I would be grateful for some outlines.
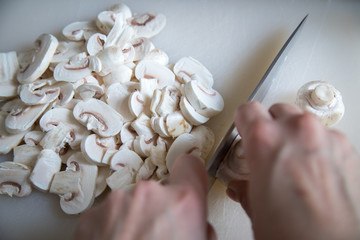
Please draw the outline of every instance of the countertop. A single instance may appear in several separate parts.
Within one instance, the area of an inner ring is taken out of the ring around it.
[[[167,24],[163,31],[152,40],[155,46],[167,52],[172,63],[185,56],[192,56],[206,66],[214,76],[214,88],[220,92],[225,102],[225,110],[206,124],[214,130],[218,142],[232,122],[234,111],[238,105],[245,102],[283,44],[305,15],[310,14],[301,33],[265,99],[264,103],[267,107],[276,102],[294,102],[297,89],[306,82],[316,80],[326,80],[342,92],[346,110],[343,119],[334,128],[344,132],[357,149],[360,150],[360,112],[358,108],[360,83],[360,2],[348,0],[340,1],[329,1],[245,0],[199,0],[195,1],[143,0],[122,1],[129,6],[133,13],[151,12],[164,14],[167,19]],[[70,0],[54,1],[10,1],[0,1],[0,52],[15,51],[28,48],[41,33],[59,34],[64,26],[72,22],[93,19],[102,11],[119,1]],[[0,196],[0,239],[69,239],[75,226],[78,216],[66,216],[60,209],[58,196],[46,194],[34,190],[30,196],[22,199]],[[209,211],[209,220],[215,228],[219,239],[252,239],[251,224],[240,205],[229,200],[225,194],[225,188],[217,181],[208,195]],[[9,159],[11,156],[1,156],[1,160]]]

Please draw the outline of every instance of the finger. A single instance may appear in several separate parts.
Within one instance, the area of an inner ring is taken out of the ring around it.
[[[207,225],[207,239],[210,240],[216,240],[217,238],[216,232],[213,226],[209,223]]]
[[[200,193],[205,198],[207,191],[207,173],[204,165],[199,158],[188,154],[186,154],[181,156],[176,159],[168,181],[169,185],[174,184],[180,184],[188,186],[195,187],[195,190]]]
[[[301,109],[294,105],[282,103],[277,103],[279,104],[275,104],[270,107],[269,112],[274,119],[277,119],[286,117],[290,117],[295,115],[299,115],[303,113]]]
[[[249,102],[240,106],[237,110],[235,116],[235,125],[240,135],[242,136],[245,134],[245,130],[250,128],[249,127],[255,122],[261,120],[270,120],[272,119],[270,113],[258,102]]]
[[[244,180],[236,180],[230,182],[226,191],[228,197],[234,201],[239,202],[249,217],[251,216],[251,214],[249,202],[249,197],[248,193],[249,189],[249,182]]]

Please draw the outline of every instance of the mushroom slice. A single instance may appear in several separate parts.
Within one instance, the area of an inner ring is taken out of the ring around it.
[[[179,103],[180,97],[180,92],[173,88],[169,87],[166,87],[162,89],[161,97],[159,102],[156,108],[156,112],[161,116],[165,116],[178,110]]]
[[[94,22],[86,21],[81,21],[77,22],[74,22],[70,24],[69,24],[63,28],[62,33],[66,38],[73,41],[77,41],[84,40],[86,36],[89,36],[97,32],[97,27]]]
[[[159,89],[161,89],[164,87],[173,85],[175,80],[175,76],[173,72],[168,68],[154,61],[148,60],[141,60],[137,65],[135,69],[135,75],[138,80],[139,80],[143,78],[152,79],[157,79]]]
[[[61,159],[57,153],[52,150],[48,149],[44,149],[39,153],[38,158],[30,176],[30,179],[33,185],[40,190],[46,191],[49,190],[52,181],[55,173],[59,172],[61,167]]]
[[[44,104],[29,106],[25,104],[19,99],[14,99],[16,100],[12,101],[13,105],[10,111],[5,120],[5,122],[6,130],[10,133],[17,133],[29,130],[33,125],[35,122],[47,108],[49,104]]]
[[[73,87],[75,90],[80,86],[84,84],[89,84],[87,83],[95,84],[99,84],[99,82],[94,76],[90,75],[88,76],[87,76],[76,81],[77,82],[70,83],[74,86]]]
[[[146,55],[147,56],[150,51],[154,49],[154,46],[150,39],[144,37],[140,37],[140,38],[131,39],[129,42],[133,47],[135,52],[134,61],[138,61],[143,59]],[[151,59],[150,59],[148,60],[153,60]]]
[[[132,16],[131,11],[129,7],[128,7],[124,4],[120,3],[120,4],[115,5],[108,10],[99,13],[96,20],[96,24],[100,30],[106,34],[108,34],[113,27],[115,23],[115,19],[120,15],[120,17],[124,20]]]
[[[170,137],[166,126],[165,119],[164,117],[152,117],[151,120],[151,125],[152,129],[162,137]]]
[[[11,161],[0,162],[0,194],[6,194],[12,197],[12,196],[23,197],[29,195],[32,191],[30,183],[28,179],[30,174],[30,170],[27,166],[20,163],[10,162]]]
[[[116,149],[108,148],[105,152],[102,159],[102,163],[106,165],[110,165],[111,159],[118,150]]]
[[[104,45],[105,43],[107,38],[106,35],[99,33],[95,33],[87,40],[86,49],[90,56],[94,56],[98,54],[102,49],[103,51]]]
[[[4,53],[0,53],[0,83],[9,82],[16,82],[16,73],[18,72],[19,68],[19,64],[16,52],[15,51],[11,51],[11,52]]]
[[[115,149],[116,147],[116,142],[114,137],[102,138],[95,134],[92,134],[83,139],[83,140],[81,144],[81,151],[84,155],[85,159],[94,164],[99,165],[104,165],[102,162],[103,157],[105,153],[108,149]]]
[[[70,134],[71,140],[70,138],[68,142],[70,146],[74,149],[79,147],[82,139],[89,135],[89,131],[80,124],[78,122],[74,117],[72,111],[66,108],[62,108],[58,107],[60,108],[55,108],[48,111],[42,116],[39,122],[40,126],[43,131],[49,131],[57,126],[62,123],[71,129]]]
[[[134,140],[135,139],[137,135],[135,131],[131,126],[131,124],[132,123],[128,122],[124,124],[120,132],[120,139],[122,143],[124,143],[130,140]]]
[[[184,133],[188,133],[191,131],[192,127],[185,119],[181,112],[177,111],[175,112],[170,114],[166,116],[166,125],[167,131],[170,136],[174,138],[179,136],[183,134]]]
[[[151,100],[153,96],[155,90],[158,89],[157,79],[147,79],[144,78],[140,79],[140,91],[142,94],[144,98],[145,102],[145,106],[146,110],[150,110],[150,106]]]
[[[125,65],[121,65],[116,69],[111,72],[107,75],[103,77],[104,83],[106,86],[110,86],[113,83],[125,83],[130,81],[132,77],[133,73],[133,70],[127,66]]]
[[[165,27],[166,23],[166,19],[165,15],[161,14],[156,14],[144,13],[142,14],[133,16],[127,20],[129,25],[134,29],[136,38],[137,37],[143,37],[150,38],[156,35]]]
[[[75,82],[80,79],[84,78],[90,75],[91,75],[91,71],[89,67],[89,59],[88,57],[83,55],[84,54],[76,55],[77,56],[81,56],[80,59],[74,60],[68,62],[62,62],[56,65],[56,66],[53,73],[55,81]]]
[[[123,117],[116,111],[112,107],[101,101],[93,98],[86,101],[81,101],[74,107],[73,114],[75,118],[82,124],[87,127],[88,130],[92,130],[98,134],[103,137],[108,137],[113,136],[119,133],[122,127],[123,123]]]
[[[159,104],[161,99],[162,91],[158,89],[154,89],[156,90],[154,91],[150,106],[150,111],[153,116],[159,116],[159,115],[156,110],[156,109]]]
[[[123,14],[124,18],[126,19],[131,17],[132,15],[131,11],[129,7],[123,3],[118,3],[113,5],[107,10],[112,11],[115,13],[119,13]]]
[[[136,132],[139,136],[144,135],[144,136],[153,137],[155,133],[154,132],[151,127],[151,121],[149,117],[146,114],[142,113],[141,113],[136,120],[134,120],[131,124],[132,127]]]
[[[147,55],[143,57],[143,60],[149,60],[154,61],[162,65],[166,66],[169,62],[169,58],[168,56],[163,50],[159,49],[152,49]]]
[[[321,121],[324,126],[331,126],[335,124],[340,121],[344,114],[345,109],[340,91],[330,84],[325,81],[312,81],[305,84],[299,89],[297,93],[296,104],[303,110],[311,113],[317,116]]]
[[[101,71],[98,73],[103,76],[108,74],[119,67],[124,64],[125,60],[124,55],[121,48],[113,46],[109,47],[107,47],[100,51],[96,56],[101,63]]]
[[[133,115],[137,117],[142,113],[144,112],[145,108],[145,101],[143,96],[140,91],[136,91],[130,94],[128,102],[128,107],[130,111],[132,114]]]
[[[42,131],[34,130],[27,132],[24,136],[24,141],[27,145],[31,146],[35,146],[39,144],[41,140],[45,135],[46,134]]]
[[[215,142],[215,137],[214,133],[210,128],[203,125],[201,125],[191,129],[193,130],[189,133],[192,135],[196,137],[199,143],[201,150],[201,156],[200,156],[202,159],[206,159],[213,147]]]
[[[106,179],[111,175],[112,171],[112,170],[107,167],[98,167],[98,174],[96,179],[95,194],[95,198],[101,195],[105,190],[107,186]]]
[[[15,97],[18,95],[17,92],[18,84],[13,82],[0,82],[0,101]],[[1,68],[0,71],[1,73]]]
[[[91,207],[93,203],[95,196],[96,179],[98,172],[98,167],[86,161],[81,152],[77,152],[70,156],[67,162],[67,167],[66,171],[75,171],[80,173],[79,190],[78,192],[73,192],[62,195],[60,199],[60,205],[63,211],[68,214],[78,214]]]
[[[133,184],[135,181],[136,172],[131,171],[128,167],[125,167],[121,169],[117,171],[116,171],[109,176],[106,180],[107,184],[112,190],[119,189],[125,189]]]
[[[123,168],[127,167],[131,172],[136,173],[139,169],[143,163],[143,161],[139,155],[135,152],[127,149],[122,149],[115,153],[111,159],[110,166],[112,170],[118,171],[122,169]]]
[[[199,114],[209,118],[214,116],[222,111],[224,107],[224,102],[222,97],[216,90],[212,89],[208,89],[202,85],[198,80],[192,80],[184,85],[184,94],[189,102]]]
[[[170,147],[166,156],[166,163],[167,169],[171,172],[174,163],[176,159],[180,156],[184,154],[191,154],[195,156],[200,157],[201,153],[201,147],[199,144],[198,139],[194,136],[188,133],[184,133],[175,139],[175,140]]]
[[[206,123],[209,119],[209,118],[202,115],[196,112],[194,108],[191,105],[185,96],[182,96],[180,102],[179,106],[182,113],[186,119],[189,123],[196,126]]]
[[[60,93],[58,97],[58,99],[56,103],[57,106],[64,106],[70,103],[71,100],[72,102],[75,93],[73,85],[71,83],[63,82],[56,85],[60,89]]]
[[[29,105],[45,104],[50,103],[57,99],[60,93],[60,88],[53,86],[46,85],[45,86],[44,81],[40,80],[34,82],[26,84],[22,84],[18,89],[19,93],[19,96],[23,102]]]
[[[13,156],[14,154],[13,162],[20,163],[25,165],[30,169],[32,169],[34,167],[37,160],[37,158],[42,149],[38,146],[30,146],[26,144],[24,144],[22,145],[16,146],[13,150]]]
[[[49,189],[49,192],[54,194],[63,195],[71,193],[75,193],[79,192],[80,188],[80,172],[78,171],[74,171],[70,170],[68,171],[61,171],[54,174],[53,180]]]
[[[72,130],[69,126],[64,124],[64,123],[59,122],[57,126],[49,130],[45,135],[40,142],[40,145],[45,149],[50,149],[58,153],[59,153],[62,148],[64,148],[66,143],[71,142],[72,138],[70,134]]]
[[[115,18],[115,22],[112,28],[108,34],[107,36],[107,40],[105,44],[105,48],[108,47],[114,46],[119,48],[123,48],[126,43],[133,37],[134,32],[133,28],[129,27],[126,23],[122,14],[117,14]]]
[[[21,84],[25,83],[29,83],[34,81],[40,77],[47,69],[54,54],[58,45],[58,41],[53,35],[49,34],[41,34],[35,42],[36,50],[31,62],[23,68],[21,68],[17,75],[17,79]]]
[[[136,137],[133,142],[133,147],[135,152],[141,157],[148,157],[150,156],[150,152],[152,148],[153,146],[154,148],[154,144],[156,136],[151,137],[147,137],[147,136],[142,135],[140,136],[136,136]]]
[[[161,179],[165,178],[168,174],[168,170],[166,166],[166,162],[167,146],[166,140],[160,137],[157,140],[157,145],[151,149],[150,156],[152,163],[156,166],[157,166],[156,172],[156,176],[160,179]]]
[[[104,87],[99,85],[100,84],[88,83],[86,84],[84,84],[78,87],[75,92],[75,97],[86,101],[87,100],[91,98],[95,98],[99,99],[100,97],[104,95]]]
[[[70,58],[85,51],[85,48],[83,42],[74,42],[62,41],[60,42],[59,42],[58,46],[51,60],[51,63],[57,63],[64,62],[68,62]]]
[[[134,82],[127,82],[125,83],[114,83],[109,86],[106,91],[105,96],[106,102],[114,109],[123,116],[125,122],[133,121],[135,117],[132,113],[129,108],[128,101],[129,103],[129,96],[135,91],[140,88],[139,84]]]
[[[136,175],[135,182],[138,182],[142,180],[148,180],[153,174],[156,168],[156,165],[153,164],[151,160],[151,158],[146,158],[138,171]]]
[[[213,84],[213,77],[212,75],[206,67],[202,65],[199,61],[191,57],[183,57],[174,64],[173,70],[178,79],[181,83],[187,83],[191,81],[192,80],[192,76],[196,74],[198,77],[201,84],[207,88],[212,88]]]
[[[127,141],[120,146],[119,150],[121,150],[125,149],[134,151],[134,149],[133,144],[134,140],[129,140]]]

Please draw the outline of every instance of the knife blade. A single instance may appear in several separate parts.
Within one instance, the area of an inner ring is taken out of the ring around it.
[[[248,99],[248,102],[255,101],[261,102],[265,97],[271,85],[273,80],[281,67],[294,43],[296,38],[301,30],[309,14],[307,14],[292,33],[280,50],[257,85]],[[225,157],[232,145],[234,141],[239,135],[235,126],[234,121],[222,139],[219,143],[211,158],[207,161],[206,167],[208,175],[208,190],[210,190],[216,179],[216,175],[220,165],[222,161]]]

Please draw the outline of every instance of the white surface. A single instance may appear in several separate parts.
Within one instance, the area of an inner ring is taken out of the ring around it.
[[[343,120],[334,127],[346,133],[356,148],[360,151],[360,114],[358,108],[360,81],[360,1],[289,1],[285,0],[253,1],[218,1],[194,0],[171,1],[130,0],[125,2],[134,13],[155,12],[166,14],[167,24],[164,30],[153,39],[154,44],[168,53],[172,64],[184,56],[192,56],[204,64],[214,76],[216,89],[221,93],[225,101],[225,109],[221,114],[211,120],[208,124],[215,131],[218,141],[231,123],[234,111],[240,103],[244,103],[285,41],[303,17],[309,12],[309,18],[301,34],[265,100],[267,106],[278,101],[293,102],[298,88],[305,82],[320,79],[328,81],[334,85],[343,93],[346,110]],[[23,49],[30,45],[43,32],[58,34],[65,25],[74,21],[93,19],[98,13],[117,1],[64,1],[24,1],[0,1],[0,52]],[[61,211],[57,196],[40,193],[35,190],[28,198],[20,199],[0,196],[0,239],[68,239],[71,235],[78,217],[64,215]],[[224,193],[225,189],[217,182],[209,194],[209,219],[216,229],[219,239],[252,239],[251,226],[241,207],[227,198]]]

